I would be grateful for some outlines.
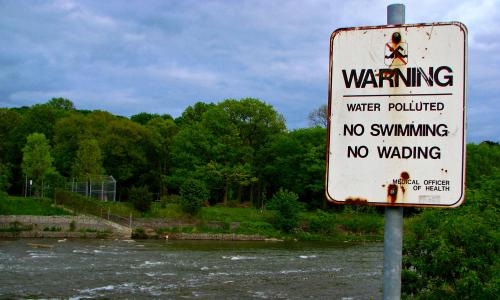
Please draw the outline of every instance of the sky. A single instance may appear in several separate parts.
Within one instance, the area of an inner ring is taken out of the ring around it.
[[[288,129],[309,127],[308,113],[328,102],[328,74],[330,34],[340,27],[385,25],[387,5],[395,3],[406,4],[406,23],[461,21],[468,27],[468,73],[467,142],[500,141],[500,0],[424,0],[412,1],[342,0],[294,1],[278,0],[228,1],[150,0],[136,1],[46,0],[42,1],[0,0],[0,107],[30,106],[57,97],[69,98],[78,109],[105,110],[117,115],[130,116],[141,112],[169,114],[176,118],[189,106],[199,101],[216,103],[226,99],[257,98],[271,105],[285,117]]]

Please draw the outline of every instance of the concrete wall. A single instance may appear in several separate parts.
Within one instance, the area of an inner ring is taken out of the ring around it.
[[[262,241],[267,240],[265,237],[257,235],[228,234],[222,234],[200,233],[175,233],[171,234],[163,234],[162,237],[163,239],[186,240],[211,240],[232,241]]]
[[[31,231],[11,232],[0,232],[0,237],[52,237],[56,238],[91,237],[99,237],[106,233],[108,237],[113,237],[130,238],[130,231],[120,226],[109,221],[89,216],[80,215],[78,216],[0,216],[0,229],[4,229],[11,228],[14,222],[18,222],[20,227],[31,226]],[[97,231],[99,232],[85,232],[85,230]],[[74,228],[71,228],[71,222],[74,222]],[[55,231],[50,230],[55,228]]]

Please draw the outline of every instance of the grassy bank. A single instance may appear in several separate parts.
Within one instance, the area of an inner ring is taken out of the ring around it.
[[[228,233],[254,235],[259,235],[276,238],[306,240],[349,240],[353,241],[366,240],[381,240],[383,235],[383,216],[376,213],[367,213],[350,210],[343,212],[310,211],[300,213],[299,218],[299,226],[288,234],[277,229],[273,219],[275,212],[270,210],[263,210],[252,208],[237,208],[220,206],[204,207],[197,216],[192,217],[183,213],[177,204],[170,204],[162,207],[158,204],[154,204],[147,216],[153,218],[174,218],[198,224],[194,226],[156,228],[157,234],[170,233]]]
[[[134,228],[140,232],[152,231],[159,235],[166,233],[220,233],[254,235],[259,235],[272,238],[306,240],[381,240],[383,233],[383,216],[373,212],[361,212],[351,209],[347,209],[342,212],[312,211],[306,211],[299,214],[299,226],[291,232],[286,233],[277,229],[274,223],[274,211],[253,208],[229,207],[219,206],[203,207],[195,217],[183,212],[177,203],[153,203],[150,210],[146,213],[142,213],[134,209],[129,203],[115,202],[103,202],[64,192],[57,195],[55,202],[75,212],[75,214],[84,213],[106,218],[108,214],[128,219],[132,215],[133,219],[148,222],[148,220],[163,220],[181,224],[172,226],[153,225],[149,228]],[[69,212],[52,205],[54,201],[30,198],[10,197],[4,197],[0,203],[0,215],[65,215]]]
[[[15,197],[3,195],[2,197],[0,194],[0,215],[33,215],[48,216],[65,215],[69,215],[70,213],[61,208],[55,207],[53,205],[53,200],[48,199],[34,198]]]

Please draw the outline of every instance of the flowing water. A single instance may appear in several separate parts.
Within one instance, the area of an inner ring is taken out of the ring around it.
[[[381,297],[383,258],[383,243],[275,242],[172,241],[155,240],[151,241],[70,240],[37,239],[31,240],[0,240],[0,298],[52,298],[75,299],[105,298],[148,299],[377,299]]]

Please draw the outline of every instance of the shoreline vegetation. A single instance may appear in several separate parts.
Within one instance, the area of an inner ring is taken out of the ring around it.
[[[66,215],[73,219],[80,215],[93,216],[117,225],[113,232],[125,227],[136,238],[173,238],[178,237],[233,238],[247,235],[283,240],[381,241],[383,233],[384,208],[347,205],[330,205],[325,200],[325,153],[327,137],[328,110],[326,104],[310,114],[311,127],[288,130],[283,116],[270,105],[256,98],[228,99],[215,103],[198,102],[190,106],[177,118],[164,114],[140,113],[129,118],[114,115],[109,112],[78,110],[69,99],[53,98],[46,103],[26,107],[0,108],[0,215]],[[496,140],[466,145],[466,200],[460,207],[451,209],[435,209],[405,208],[402,285],[403,298],[418,299],[494,299],[500,292],[500,197],[500,145]],[[37,230],[49,235],[77,232],[77,227],[93,229],[84,223],[71,225],[69,219],[64,226],[45,222]],[[17,232],[30,232],[31,223],[6,222],[1,230]],[[38,198],[11,197],[6,195],[30,195]],[[392,157],[402,161],[415,158]],[[71,194],[68,190],[79,192],[82,196]]]
[[[347,210],[340,213],[320,211],[307,212],[302,210],[298,217],[298,227],[288,233],[278,229],[273,222],[274,211],[264,210],[248,207],[227,207],[221,206],[203,207],[195,217],[183,212],[179,204],[157,202],[153,203],[149,212],[141,214],[128,203],[118,202],[104,202],[86,198],[66,192],[60,192],[55,201],[48,199],[15,197],[7,196],[1,197],[0,211],[2,215],[23,215],[68,216],[88,215],[115,222],[126,227],[132,226],[132,238],[139,239],[174,239],[251,240],[274,241],[288,240],[349,241],[381,241],[383,232],[383,217],[377,214]],[[12,237],[48,237],[52,234],[55,238],[68,237],[79,237],[69,223],[64,226],[48,226],[36,229],[46,234],[37,233],[32,229],[35,224],[31,225],[29,221],[5,224],[0,229],[0,238],[7,232],[13,233]],[[106,234],[85,234],[86,239],[93,236],[99,238],[106,237]],[[30,236],[27,232],[31,231],[35,232]]]

